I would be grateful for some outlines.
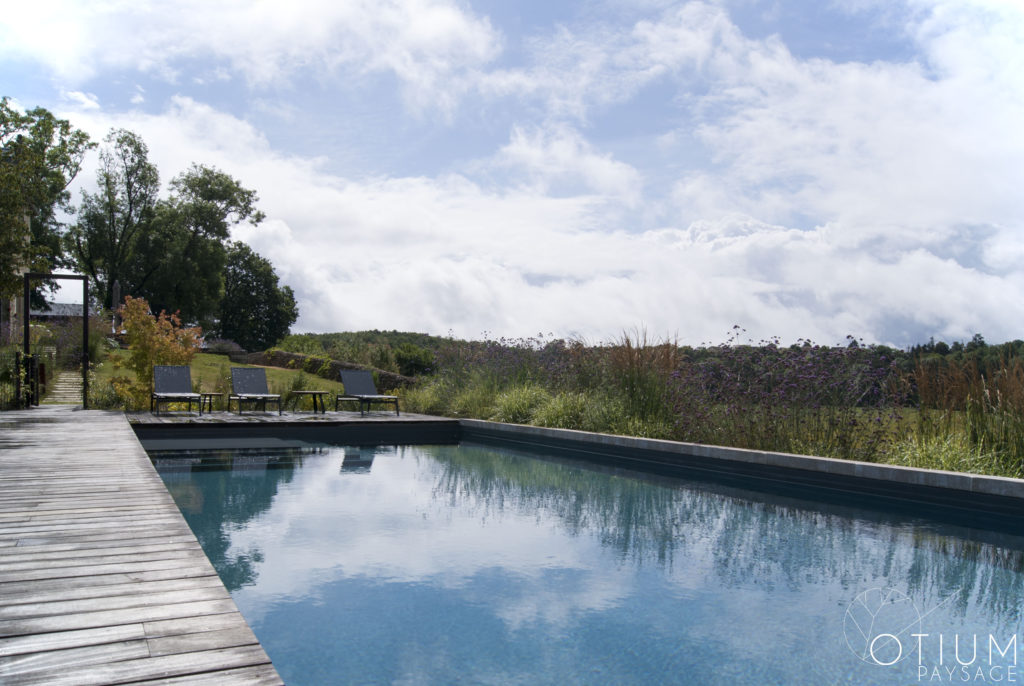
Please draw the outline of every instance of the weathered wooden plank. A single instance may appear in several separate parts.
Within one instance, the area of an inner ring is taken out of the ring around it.
[[[211,614],[237,613],[237,609],[231,599],[224,599],[160,605],[105,611],[88,612],[50,617],[40,617],[5,620],[0,620],[0,637],[15,636],[52,631],[63,631],[174,618],[182,618],[196,615]]]
[[[155,621],[148,621],[144,624],[146,636],[152,638],[227,629],[237,626],[234,615],[226,614],[205,615]]]
[[[6,683],[14,677],[47,670],[61,669],[61,671],[84,666],[105,664],[110,662],[150,657],[149,648],[145,640],[133,640],[59,650],[51,650],[0,658],[0,683]]]
[[[147,637],[142,623],[93,628],[89,629],[0,638],[0,656],[9,656],[98,645],[129,640],[142,640]]]
[[[117,547],[106,544],[101,544],[60,546],[58,550],[41,546],[34,547],[13,547],[0,551],[0,565],[17,562],[60,560],[90,557],[97,555],[97,551],[105,551],[110,555],[153,553],[170,551],[202,549],[197,542],[184,538],[177,542],[149,543],[151,542],[136,543],[131,540],[126,540],[123,545]]]
[[[14,539],[18,548],[22,549],[32,547],[49,547],[54,550],[71,550],[78,546],[85,547],[89,544],[94,543],[104,544],[114,547],[125,545],[132,545],[142,541],[151,541],[170,542],[182,540],[196,540],[190,532],[179,531],[170,533],[163,531],[159,532],[141,533],[129,537],[116,533],[91,534],[81,536],[77,536],[70,540],[52,536],[41,536],[21,537]]]
[[[192,559],[205,556],[201,548],[183,548],[168,550],[142,553],[126,552],[111,553],[99,555],[65,557],[53,559],[39,560],[35,559],[23,560],[0,560],[0,575],[22,571],[29,571],[43,569],[55,572],[62,569],[83,566],[90,566],[111,564],[140,563],[152,561]]]
[[[104,598],[112,596],[154,593],[201,588],[220,588],[224,586],[216,576],[196,577],[149,581],[135,581],[124,583],[76,585],[61,583],[54,584],[46,588],[41,587],[39,582],[30,582],[16,592],[6,594],[0,593],[0,603],[6,604],[11,603],[27,604],[96,598]]]
[[[88,612],[123,609],[160,605],[231,598],[224,587],[199,587],[149,593],[141,592],[96,598],[74,599],[32,603],[10,604],[0,607],[0,621],[25,618],[68,615]]]
[[[161,523],[169,521],[179,516],[178,513],[165,512],[157,514],[140,510],[129,510],[125,511],[100,511],[86,514],[59,512],[49,512],[45,514],[34,514],[28,515],[31,524],[42,525],[50,522],[61,523],[71,522],[80,523],[94,522],[127,523]],[[0,526],[7,526],[7,521],[0,522]]]
[[[194,565],[176,568],[139,572],[91,575],[4,583],[0,585],[0,602],[15,602],[20,595],[65,588],[72,592],[76,589],[96,588],[99,594],[104,587],[147,582],[166,581],[204,580],[211,577],[218,578],[212,567],[202,568]]]
[[[147,640],[150,655],[156,656],[176,654],[207,650],[258,644],[258,640],[248,626],[238,626],[226,629],[168,636]]]
[[[129,513],[144,512],[152,508],[152,500],[145,499],[136,504],[125,504],[123,500],[116,504],[112,503],[94,507],[69,507],[46,509],[35,508],[17,512],[11,512],[0,510],[0,522],[4,522],[21,517],[40,517],[52,514],[59,514],[65,516],[77,516],[108,513],[115,514],[120,512]]]
[[[78,522],[73,519],[58,523],[36,524],[29,523],[23,526],[0,527],[0,537],[9,535],[13,537],[17,537],[37,534],[58,534],[66,536],[73,536],[80,532],[92,533],[99,531],[121,531],[128,535],[135,531],[150,530],[154,529],[161,525],[177,523],[173,517],[167,516],[134,523],[120,520],[108,521],[94,521]]]
[[[142,680],[201,674],[213,670],[269,664],[265,654],[259,646],[241,646],[232,648],[120,661],[101,665],[48,669],[13,676],[7,681],[12,686],[35,684],[50,686],[100,686],[134,680]]]
[[[0,572],[0,583],[60,578],[143,572],[149,571],[181,569],[209,565],[208,561],[195,557],[178,559],[164,559],[137,563],[129,562],[121,562],[110,564],[87,565],[56,568],[40,568],[7,572]]]
[[[266,664],[250,667],[177,677],[141,682],[131,682],[123,686],[282,686],[283,682],[275,670]]]

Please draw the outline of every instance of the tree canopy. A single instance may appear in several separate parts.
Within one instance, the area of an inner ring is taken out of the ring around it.
[[[0,296],[11,296],[20,290],[19,274],[26,269],[43,272],[66,264],[60,240],[62,226],[57,217],[57,210],[72,211],[68,186],[80,170],[84,155],[93,146],[87,134],[72,127],[68,121],[59,119],[45,109],[38,107],[22,113],[11,107],[9,98],[0,99]]]
[[[228,247],[224,295],[221,305],[219,330],[223,337],[234,341],[247,350],[263,350],[275,344],[285,336],[297,318],[298,312],[292,289],[286,285],[280,287],[278,278],[270,262],[253,251],[245,243],[235,242]]]
[[[171,196],[157,205],[156,215],[149,229],[139,237],[127,274],[129,283],[156,308],[180,311],[183,319],[200,323],[206,329],[213,328],[220,307],[231,227],[245,220],[257,225],[265,216],[254,207],[258,198],[255,191],[247,189],[228,174],[210,167],[193,165],[171,181]]]

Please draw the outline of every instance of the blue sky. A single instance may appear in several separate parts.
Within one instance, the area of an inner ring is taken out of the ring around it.
[[[606,340],[635,327],[692,344],[722,341],[737,323],[752,336],[837,343],[850,336],[902,346],[929,339],[961,340],[979,332],[992,342],[1024,337],[1024,6],[1015,0],[692,1],[517,2],[444,0],[55,2],[10,8],[0,15],[0,90],[23,107],[45,106],[100,139],[113,126],[142,134],[165,182],[194,162],[220,167],[259,192],[267,219],[259,228],[240,227],[235,234],[271,260],[300,303],[299,331],[398,329],[473,337],[548,334]],[[91,159],[76,185],[92,188],[97,160]]]

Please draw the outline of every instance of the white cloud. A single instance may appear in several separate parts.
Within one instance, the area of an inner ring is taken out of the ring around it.
[[[392,72],[404,85],[408,98],[418,106],[433,105],[448,109],[457,98],[467,73],[492,59],[500,49],[501,37],[486,21],[467,12],[451,0],[358,0],[343,3],[326,0],[296,0],[292,2],[233,0],[213,4],[200,0],[186,0],[169,5],[152,1],[83,3],[72,0],[57,0],[0,14],[0,55],[28,56],[48,66],[59,81],[76,85],[107,69],[130,69],[152,74],[168,82],[177,82],[183,61],[218,59],[257,88],[285,84],[298,73],[312,68],[321,72],[340,70],[349,75],[374,72]],[[210,75],[226,75],[222,68],[212,69]]]
[[[702,2],[689,2],[665,12],[660,21],[642,20],[625,30],[605,26],[587,27],[575,32],[561,25],[550,35],[531,39],[528,43],[532,63],[528,66],[493,71],[481,76],[479,88],[489,95],[539,98],[544,103],[550,117],[587,121],[593,109],[628,101],[642,88],[664,77],[682,72],[699,72],[713,53],[717,44],[737,36],[738,32],[721,8]]]
[[[918,65],[856,64],[839,65],[820,61],[799,63],[786,53],[757,46],[747,59],[755,66],[721,92],[729,113],[707,121],[700,129],[701,140],[713,150],[720,169],[687,181],[698,189],[721,183],[730,189],[727,209],[739,209],[773,221],[792,221],[800,214],[822,221],[840,221],[868,237],[883,233],[909,231],[919,240],[929,240],[921,231],[926,227],[940,232],[960,223],[1000,223],[1020,218],[1015,181],[1021,180],[1017,160],[1024,151],[1024,131],[1006,126],[1008,118],[1024,117],[1023,89],[988,92],[988,84],[929,78]],[[706,203],[706,198],[694,197],[694,203]],[[994,130],[1007,135],[992,136]]]
[[[95,94],[78,91],[70,91],[63,94],[64,99],[83,110],[96,110],[100,109],[100,104],[98,98]]]
[[[494,161],[495,165],[519,171],[530,185],[544,192],[549,192],[553,189],[571,189],[575,191],[592,192],[633,206],[639,201],[642,183],[639,172],[629,165],[615,160],[609,155],[599,153],[576,131],[563,127],[552,130],[540,130],[526,131],[517,126],[512,132],[510,142],[499,151]]]

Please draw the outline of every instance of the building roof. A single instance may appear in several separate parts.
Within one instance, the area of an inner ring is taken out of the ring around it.
[[[34,308],[30,310],[30,315],[37,317],[82,317],[82,303],[49,303],[51,309],[47,311],[39,310]]]

